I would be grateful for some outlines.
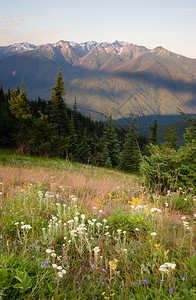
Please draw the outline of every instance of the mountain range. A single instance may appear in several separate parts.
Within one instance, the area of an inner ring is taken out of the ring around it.
[[[132,115],[144,116],[155,115],[176,115],[179,109],[189,114],[196,114],[196,59],[191,59],[178,54],[173,53],[161,47],[150,50],[145,47],[123,42],[116,41],[112,43],[103,43],[91,42],[79,43],[64,41],[60,41],[53,44],[48,44],[37,46],[27,43],[19,43],[4,47],[0,47],[0,84],[5,89],[12,89],[20,86],[23,78],[26,91],[29,99],[35,99],[40,97],[46,100],[50,99],[51,95],[51,87],[55,85],[55,81],[59,68],[62,68],[66,90],[65,100],[68,105],[72,106],[76,97],[78,109],[86,115],[91,115],[92,118],[105,120],[112,110],[114,119],[124,119],[128,118]]]

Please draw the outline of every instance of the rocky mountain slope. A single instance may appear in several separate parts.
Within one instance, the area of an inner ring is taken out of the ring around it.
[[[62,67],[67,93],[65,97],[66,101],[69,105],[73,104],[75,98],[77,99],[78,107],[82,112],[95,118],[104,119],[112,109],[114,118],[119,119],[126,118],[133,114],[141,116],[150,115],[176,115],[179,108],[187,113],[196,113],[196,59],[191,59],[172,53],[161,47],[150,50],[144,47],[122,42],[106,43],[89,42],[79,43],[60,41],[57,43],[37,46],[26,43],[16,44],[6,47],[0,47],[0,84],[5,88],[13,89],[20,84],[23,77],[28,96],[32,99],[39,97],[46,99],[50,98],[51,92],[50,88],[54,85],[56,76],[60,66]]]

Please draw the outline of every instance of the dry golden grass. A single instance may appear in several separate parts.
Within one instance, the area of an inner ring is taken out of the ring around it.
[[[133,175],[128,175],[121,173],[100,168],[89,166],[85,166],[81,169],[75,169],[70,165],[69,170],[64,170],[50,169],[42,167],[34,167],[36,168],[28,167],[4,166],[0,165],[0,180],[2,183],[4,196],[8,190],[10,186],[24,185],[30,182],[39,182],[45,185],[51,185],[51,182],[55,182],[57,186],[65,186],[69,187],[73,190],[77,188],[80,190],[85,189],[86,192],[85,197],[100,197],[112,191],[114,191],[120,188],[127,189],[138,189],[139,185],[137,181],[137,177]]]

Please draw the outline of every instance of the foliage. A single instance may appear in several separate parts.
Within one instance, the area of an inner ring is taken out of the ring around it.
[[[141,172],[145,175],[146,183],[153,189],[157,188],[162,191],[165,190],[176,190],[177,186],[193,188],[196,186],[196,172],[195,174],[196,166],[196,138],[195,140],[196,133],[195,118],[186,117],[186,120],[189,121],[190,126],[186,129],[185,139],[187,143],[185,147],[180,147],[177,151],[165,145],[161,146],[153,145],[148,146],[149,156],[144,156],[140,168]]]
[[[106,124],[105,125],[103,133],[103,156],[102,161],[103,167],[106,163],[106,160],[107,162],[109,158],[112,166],[115,167],[118,165],[119,161],[119,153],[120,149],[119,148],[119,144],[116,129],[114,123],[112,119],[112,114],[110,114],[110,116]]]
[[[139,149],[137,148],[139,147],[135,130],[135,118],[133,118],[128,132],[126,136],[124,146],[123,144],[123,149],[120,155],[120,169],[125,171],[130,172],[138,171],[141,158],[141,154]]]
[[[176,149],[177,145],[177,138],[178,140],[175,129],[173,123],[170,129],[169,127],[166,129],[166,133],[164,138],[166,147],[167,147],[171,148]]]

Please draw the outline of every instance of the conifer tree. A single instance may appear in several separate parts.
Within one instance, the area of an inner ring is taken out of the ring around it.
[[[21,91],[19,88],[18,88],[10,93],[10,98],[8,101],[11,114],[16,118],[18,122],[17,123],[16,130],[17,132],[15,136],[18,152],[19,150],[22,154],[23,153],[28,150],[27,149],[27,143],[29,139],[29,132],[30,126],[29,122],[31,121],[32,116],[30,112],[30,108],[26,92],[24,86],[24,82],[22,81]]]
[[[158,126],[157,121],[155,118],[153,125],[150,125],[151,134],[150,143],[154,144],[154,145],[158,144]]]
[[[30,108],[27,97],[26,92],[24,88],[24,81],[22,81],[21,92],[18,87],[17,89],[11,92],[10,97],[9,103],[10,111],[19,121],[26,120],[31,118],[30,109]]]
[[[141,155],[138,144],[135,129],[135,116],[132,120],[130,127],[126,136],[124,146],[123,144],[123,149],[121,153],[120,159],[120,163],[119,165],[120,169],[129,172],[133,172],[138,171],[139,167],[139,164],[141,159]]]
[[[175,129],[173,123],[171,128],[168,127],[166,130],[166,133],[164,138],[165,142],[165,145],[170,148],[176,149],[177,145],[177,141],[178,137],[177,137]]]
[[[62,74],[62,70],[60,67],[59,70],[58,74],[56,78],[56,83],[54,87],[52,87],[52,91],[53,90],[51,99],[48,103],[49,109],[49,121],[55,124],[57,128],[58,134],[65,136],[69,135],[69,119],[67,113],[67,106],[63,98],[65,94],[66,89],[64,87],[64,83]]]
[[[118,139],[117,138],[117,134],[116,129],[114,123],[112,119],[112,114],[110,114],[110,116],[105,126],[103,133],[103,148],[105,152],[104,154],[103,152],[103,160],[102,162],[104,166],[109,156],[111,163],[112,167],[116,167],[118,165],[119,161],[119,152],[120,152]],[[108,155],[106,155],[106,151],[108,151]]]
[[[87,135],[86,130],[85,128],[83,136],[78,146],[78,150],[77,155],[80,162],[85,163],[89,163],[91,159],[91,150],[89,144],[88,138]]]

